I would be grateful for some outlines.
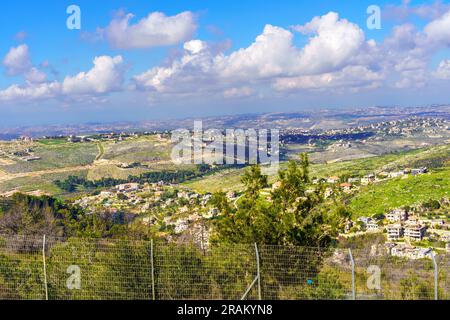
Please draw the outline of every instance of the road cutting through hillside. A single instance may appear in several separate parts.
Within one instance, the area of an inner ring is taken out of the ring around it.
[[[80,166],[61,168],[37,171],[17,173],[5,173],[3,170],[0,174],[0,183],[3,182],[19,178],[36,177],[37,177],[49,174],[62,173],[74,171],[88,170],[93,168],[95,166],[93,165],[87,165],[83,166]]]

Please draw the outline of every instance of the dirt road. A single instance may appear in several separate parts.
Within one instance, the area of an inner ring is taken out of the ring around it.
[[[44,170],[28,172],[14,173],[9,173],[5,172],[0,169],[0,183],[11,180],[19,178],[34,177],[38,177],[50,174],[71,172],[78,171],[86,170],[90,170],[100,166],[109,165],[120,165],[121,163],[117,161],[101,159],[94,162],[94,163],[87,165],[59,168]],[[166,164],[172,161],[169,160],[160,160],[151,164],[157,165]]]

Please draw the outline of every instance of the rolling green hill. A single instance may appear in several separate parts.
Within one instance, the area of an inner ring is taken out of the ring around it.
[[[431,173],[419,176],[411,176],[406,179],[396,179],[364,187],[360,191],[350,202],[349,207],[355,217],[362,216],[371,216],[378,213],[384,213],[390,209],[398,208],[402,206],[415,204],[430,199],[439,199],[443,197],[450,197],[450,168],[438,169]]]
[[[411,151],[388,154],[382,156],[346,161],[324,164],[312,164],[310,170],[311,176],[323,178],[335,175],[340,176],[344,175],[353,176],[362,176],[376,171],[393,170],[409,167],[415,167],[426,166],[430,168],[438,168],[450,165],[450,145],[445,145],[424,149],[420,149]],[[184,183],[185,186],[192,188],[200,192],[208,191],[213,192],[223,190],[239,190],[242,186],[240,182],[240,177],[243,171],[242,169],[231,169],[216,174]],[[274,174],[269,177],[270,182],[276,181],[278,175]],[[280,168],[285,167],[285,163],[281,163]]]
[[[313,164],[311,168],[311,175],[319,177],[325,177],[335,175],[339,175],[362,176],[375,171],[392,170],[400,169],[408,167],[418,167],[425,166],[431,168],[437,168],[449,165],[450,159],[450,144],[441,146],[423,149],[419,149],[405,152],[392,153],[380,156],[368,158],[324,164]]]

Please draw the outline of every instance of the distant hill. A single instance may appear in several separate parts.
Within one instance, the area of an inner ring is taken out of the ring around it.
[[[228,128],[277,128],[281,129],[292,128],[301,128],[308,129],[312,128],[331,129],[368,124],[377,122],[398,120],[414,116],[427,117],[435,117],[450,120],[450,105],[437,105],[436,106],[414,107],[379,107],[343,109],[318,109],[292,112],[224,115],[207,117],[195,117],[179,119],[165,119],[145,120],[138,122],[125,122],[127,121],[108,123],[90,122],[82,124],[46,125],[30,127],[0,128],[0,140],[10,140],[22,135],[27,135],[33,137],[64,135],[74,134],[79,135],[126,131],[124,132],[143,131],[159,131],[172,130],[180,128],[192,128],[194,120],[202,120],[205,128],[215,128],[219,129]]]

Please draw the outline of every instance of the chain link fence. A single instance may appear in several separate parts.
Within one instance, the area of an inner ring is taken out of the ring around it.
[[[286,300],[309,299],[450,299],[450,261],[448,253],[439,253],[434,258],[410,259],[391,256],[383,247],[363,249],[330,249],[303,247],[258,245],[212,245],[205,250],[189,245],[166,244],[149,241],[121,240],[112,239],[50,238],[31,236],[0,236],[0,299],[57,300],[123,300],[127,299],[148,300],[196,300],[279,299]]]

